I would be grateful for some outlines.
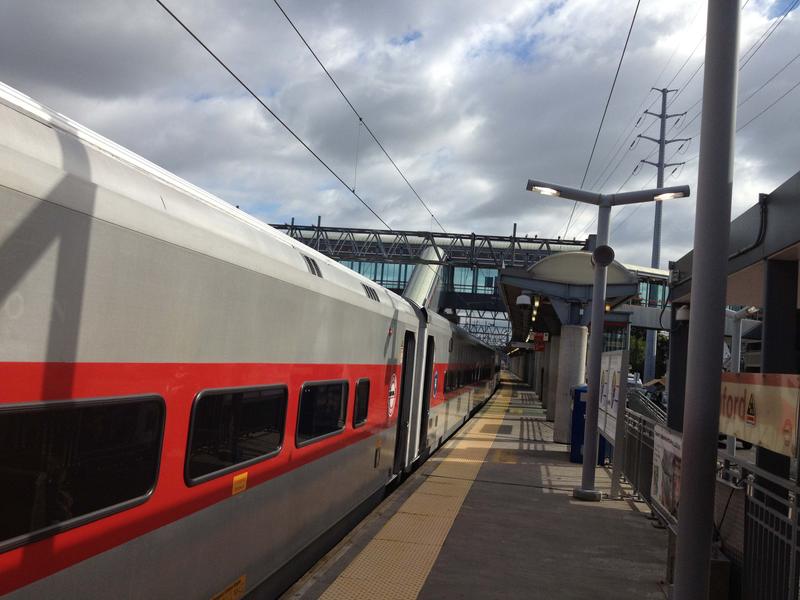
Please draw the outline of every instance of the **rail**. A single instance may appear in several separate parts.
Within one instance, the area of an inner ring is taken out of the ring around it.
[[[654,444],[654,428],[658,421],[628,408],[625,417],[625,445],[623,457],[623,475],[633,489],[633,493],[650,504],[651,500],[652,467]]]
[[[734,595],[745,600],[800,600],[800,487],[798,483],[766,470],[740,456],[720,451],[718,455],[718,474],[714,526],[715,541],[741,576],[732,581],[739,583],[740,594]],[[627,407],[625,421],[625,442],[622,471],[635,496],[647,502],[654,514],[675,533],[675,518],[665,514],[651,498],[652,470],[655,426],[664,422]],[[629,397],[641,407],[644,400],[633,390]]]
[[[737,456],[720,451],[718,458],[720,479],[728,483],[730,490],[723,512],[714,527],[723,550],[741,571],[742,597],[746,600],[798,600],[800,596],[800,523],[797,518],[800,513],[800,488],[795,481],[783,478]],[[734,498],[742,505],[741,515],[725,528],[725,518],[730,514],[727,509]]]

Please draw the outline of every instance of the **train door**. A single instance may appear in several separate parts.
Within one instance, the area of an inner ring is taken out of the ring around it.
[[[433,336],[428,336],[426,351],[426,358],[424,370],[425,375],[424,380],[420,418],[419,454],[422,455],[427,449],[427,440],[429,416],[430,410],[431,390],[433,379],[435,345]],[[436,387],[438,388],[438,378]]]
[[[407,331],[404,338],[402,358],[402,367],[401,384],[399,397],[398,418],[394,459],[393,473],[400,473],[403,468],[407,448],[410,416],[410,409],[413,385],[413,370],[415,354],[415,336],[413,332]]]

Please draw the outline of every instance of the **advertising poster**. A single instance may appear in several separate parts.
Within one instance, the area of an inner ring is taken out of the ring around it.
[[[759,446],[790,457],[797,457],[798,398],[800,394],[800,375],[744,373],[723,373],[722,378],[720,406],[720,432],[730,435]]]
[[[601,371],[601,380],[599,399],[599,407],[598,426],[601,433],[606,439],[613,443],[615,439],[617,407],[619,400],[619,393],[623,354],[623,350],[605,352],[602,354]]]
[[[654,429],[654,443],[651,494],[653,502],[657,504],[665,513],[677,518],[680,492],[681,472],[681,457],[682,439],[680,434],[670,429],[657,424]]]

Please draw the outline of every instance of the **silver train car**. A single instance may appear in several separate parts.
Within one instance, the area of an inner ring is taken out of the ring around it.
[[[13,598],[236,598],[249,593],[269,598],[283,591],[383,497],[387,487],[423,460],[485,402],[497,384],[497,353],[442,317],[421,308],[12,89],[0,84],[0,519],[0,594]]]

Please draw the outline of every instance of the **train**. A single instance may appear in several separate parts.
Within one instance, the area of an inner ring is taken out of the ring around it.
[[[0,83],[0,594],[12,598],[205,598],[274,597],[282,593],[383,498],[388,490],[428,457],[489,398],[498,384],[498,353],[432,309],[390,291],[6,85]]]

